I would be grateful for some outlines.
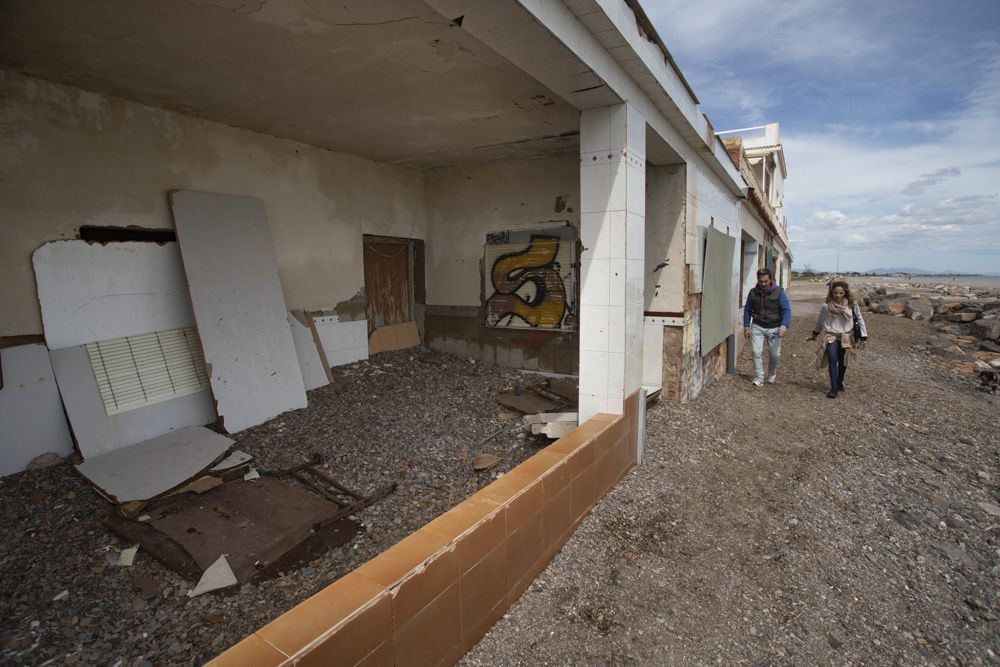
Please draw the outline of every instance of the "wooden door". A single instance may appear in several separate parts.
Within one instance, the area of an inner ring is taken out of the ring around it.
[[[411,292],[410,244],[407,240],[371,239],[365,238],[363,255],[365,287],[365,305],[369,332],[383,326],[412,321]]]

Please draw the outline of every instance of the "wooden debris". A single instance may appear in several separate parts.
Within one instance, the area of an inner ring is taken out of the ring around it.
[[[474,469],[478,471],[483,471],[494,467],[501,461],[500,457],[492,454],[480,454],[475,457],[473,464]]]

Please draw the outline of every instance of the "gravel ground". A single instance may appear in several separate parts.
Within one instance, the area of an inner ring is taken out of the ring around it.
[[[239,448],[254,455],[261,469],[283,469],[301,462],[315,451],[324,456],[323,470],[365,494],[394,481],[399,490],[356,515],[366,528],[351,542],[298,571],[276,579],[243,585],[238,591],[186,598],[191,583],[140,552],[133,568],[117,568],[118,554],[129,545],[108,531],[100,522],[112,507],[67,463],[0,479],[0,574],[0,665],[170,665],[201,664],[393,544],[536,452],[550,441],[540,436],[518,437],[520,421],[496,402],[496,396],[517,384],[536,382],[538,377],[418,348],[383,354],[363,362],[335,368],[335,383],[309,393],[309,406],[233,436]],[[502,456],[500,464],[488,472],[474,472],[471,461],[480,452]],[[504,433],[477,447],[480,440],[503,429]]]
[[[824,287],[803,285],[790,291],[796,316],[785,344],[778,384],[754,388],[748,348],[740,357],[737,374],[723,378],[688,405],[656,404],[648,412],[646,458],[592,513],[523,597],[463,661],[462,665],[662,665],[671,664],[836,665],[995,664],[1000,653],[1000,472],[997,398],[976,390],[972,378],[929,359],[923,344],[934,331],[930,323],[866,314],[872,341],[846,379],[847,392],[834,400],[827,399],[825,373],[813,367],[815,344],[806,342]]]
[[[647,420],[646,460],[597,506],[549,567],[463,662],[463,665],[580,664],[965,664],[995,663],[1000,652],[1000,435],[997,434],[998,398],[976,391],[973,378],[942,365],[925,351],[931,324],[878,315],[866,315],[873,342],[847,377],[848,392],[834,401],[825,398],[824,373],[812,367],[814,344],[805,342],[819,299],[816,285],[791,290],[796,314],[777,385],[751,387],[748,350],[742,356],[735,376],[725,376],[689,405],[653,405]],[[525,376],[418,348],[336,369],[337,382],[310,394],[310,406],[238,435],[238,446],[256,456],[262,469],[294,465],[311,452],[321,452],[327,472],[367,492],[394,480],[400,490],[358,516],[367,529],[352,542],[297,572],[227,594],[184,597],[191,584],[141,553],[132,569],[114,567],[120,549],[127,547],[99,523],[109,507],[67,464],[0,479],[0,664],[199,665],[489,482],[493,474],[528,458],[541,443],[517,439],[516,423],[506,420],[494,397]],[[473,456],[485,451],[504,457],[499,468],[483,474],[471,470]],[[516,428],[477,449],[475,442],[512,423]],[[156,585],[142,593],[136,580],[151,579]]]

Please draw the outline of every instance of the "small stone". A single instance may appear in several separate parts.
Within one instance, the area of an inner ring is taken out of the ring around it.
[[[35,457],[30,461],[26,467],[27,470],[32,470],[46,468],[59,464],[63,461],[62,457],[57,454],[52,452],[48,452]]]
[[[1000,506],[994,503],[986,501],[982,501],[977,503],[980,508],[988,514],[995,517],[1000,517]]]

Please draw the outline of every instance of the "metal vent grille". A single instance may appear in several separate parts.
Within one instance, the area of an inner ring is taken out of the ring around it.
[[[202,347],[195,328],[189,327],[90,343],[86,346],[107,414],[112,415],[200,391],[209,387]]]

